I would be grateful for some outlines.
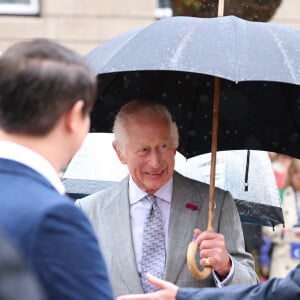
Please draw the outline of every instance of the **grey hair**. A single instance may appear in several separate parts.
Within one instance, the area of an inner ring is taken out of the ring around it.
[[[173,121],[171,114],[167,108],[167,107],[161,104],[149,101],[137,99],[126,103],[119,111],[116,116],[113,128],[115,142],[123,153],[126,144],[127,134],[126,130],[127,126],[126,126],[129,120],[136,119],[145,116],[153,116],[156,118],[166,119],[169,125],[172,143],[176,149],[179,144],[179,138],[178,129],[175,121]]]

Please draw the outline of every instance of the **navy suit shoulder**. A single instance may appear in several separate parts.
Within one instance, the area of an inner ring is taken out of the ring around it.
[[[48,299],[113,299],[110,284],[107,278],[106,266],[101,254],[97,240],[90,224],[85,215],[74,205],[73,201],[59,194],[45,178],[30,168],[12,161],[0,159],[0,185],[1,195],[0,225],[15,241],[34,270],[47,293]]]
[[[283,299],[296,300],[300,299],[300,263],[295,269],[288,274],[286,278],[282,279],[272,279],[260,284],[252,285],[242,285],[228,286],[220,289],[212,288],[204,288],[200,289],[190,288],[179,288],[176,298],[178,300],[184,300],[188,299],[193,300],[219,300],[223,299],[240,300],[240,299],[247,300],[281,300]]]

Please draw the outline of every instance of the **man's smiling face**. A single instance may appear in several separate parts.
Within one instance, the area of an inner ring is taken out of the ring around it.
[[[119,158],[123,164],[127,164],[128,169],[135,183],[149,194],[153,194],[172,177],[174,171],[176,148],[173,144],[171,136],[171,130],[167,121],[158,117],[150,116],[148,117],[138,118],[134,118],[127,122],[126,127],[126,134],[127,132],[125,150],[123,153],[119,153]]]

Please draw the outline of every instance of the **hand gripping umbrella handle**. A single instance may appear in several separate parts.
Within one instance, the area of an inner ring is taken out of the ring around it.
[[[211,267],[203,267],[203,269],[201,272],[198,268],[195,260],[195,256],[197,251],[197,245],[195,241],[191,241],[189,244],[187,252],[187,263],[189,270],[194,277],[198,279],[204,279],[208,277],[211,273]]]

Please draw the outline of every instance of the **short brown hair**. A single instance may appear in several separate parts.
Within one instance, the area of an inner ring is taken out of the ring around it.
[[[83,114],[90,113],[95,100],[96,84],[96,80],[93,73],[85,62],[83,58],[72,51],[52,41],[44,39],[33,39],[35,40],[21,42],[14,45],[4,52],[0,58],[0,128],[9,133],[18,133],[34,135],[43,135],[49,132],[55,125],[63,113],[70,109],[76,101],[83,100],[85,103],[83,110]]]

